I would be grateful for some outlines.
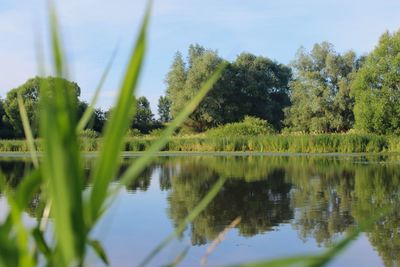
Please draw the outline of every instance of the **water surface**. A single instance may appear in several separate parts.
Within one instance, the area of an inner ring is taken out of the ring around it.
[[[228,178],[222,189],[213,201],[186,230],[183,234],[154,259],[149,266],[161,266],[170,263],[184,250],[188,248],[188,252],[180,266],[198,266],[210,243],[236,218],[241,217],[241,222],[227,233],[225,238],[209,256],[207,266],[216,266],[268,259],[297,254],[321,252],[357,225],[378,216],[384,210],[390,210],[356,240],[356,241],[329,266],[398,266],[400,262],[400,214],[399,205],[400,173],[399,156],[393,155],[357,156],[347,155],[314,156],[294,155],[276,156],[250,155],[220,156],[204,155],[160,157],[141,174],[139,178],[121,191],[115,203],[96,229],[95,234],[103,243],[113,266],[135,266],[183,220],[221,176]],[[16,186],[23,175],[31,166],[26,160],[14,158],[0,161],[0,167],[10,185]],[[28,221],[35,219],[35,200],[26,212]],[[84,164],[89,175],[93,161],[89,158]],[[102,266],[93,256],[89,259],[92,266]],[[0,200],[0,214],[4,214],[6,204]],[[136,158],[124,159],[124,168]]]

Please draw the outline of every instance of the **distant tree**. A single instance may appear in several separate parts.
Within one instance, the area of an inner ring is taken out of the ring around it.
[[[137,99],[137,108],[133,121],[132,128],[134,128],[138,129],[143,133],[149,133],[149,132],[152,128],[154,120],[153,118],[154,116],[151,110],[149,101],[148,101],[146,97],[142,96]]]
[[[294,80],[290,83],[291,91],[291,99],[292,105],[284,111],[286,116],[285,123],[290,129],[295,131],[312,132],[341,132],[349,130],[354,125],[354,117],[353,112],[354,100],[350,93],[350,85],[355,73],[359,67],[360,63],[353,51],[342,54],[335,52],[332,44],[325,42],[315,45],[309,54],[304,49],[300,49],[292,65],[294,69]]]
[[[38,111],[39,97],[40,87],[46,83],[50,86],[54,86],[55,83],[60,83],[66,88],[70,90],[74,90],[76,97],[77,102],[80,95],[80,88],[75,82],[71,82],[61,78],[49,77],[45,78],[39,77],[34,78],[30,79],[22,85],[16,88],[9,91],[4,102],[4,108],[8,122],[12,125],[14,132],[14,137],[20,138],[24,136],[21,118],[19,113],[19,109],[17,99],[18,94],[21,94],[27,112],[29,121],[31,125],[33,134],[36,136],[38,135],[38,117],[39,113]]]
[[[10,124],[4,109],[4,100],[0,98],[0,139],[4,139],[13,138],[14,136],[14,132],[12,127]]]
[[[382,35],[377,46],[367,57],[364,64],[357,74],[352,87],[355,98],[355,105],[354,110],[356,123],[355,128],[362,131],[384,134],[391,133],[400,133],[400,38],[400,30],[392,34],[387,32]]]
[[[174,58],[173,62],[165,80],[167,87],[166,91],[167,97],[171,103],[171,116],[174,117],[180,110],[186,101],[183,97],[186,79],[187,73],[185,64],[181,53],[177,52]]]
[[[160,96],[159,100],[158,101],[158,108],[159,120],[163,123],[169,122],[171,119],[171,101],[165,96]]]
[[[89,127],[94,130],[100,133],[103,129],[106,122],[106,116],[105,112],[101,109],[100,108],[96,108],[94,111],[94,113],[92,119],[89,123]]]
[[[175,117],[180,110],[185,106],[192,97],[194,97],[203,84],[211,75],[222,60],[218,55],[216,51],[208,50],[199,45],[192,45],[189,47],[188,58],[188,68],[183,60],[182,55],[178,52],[175,57],[170,70],[166,78],[167,89],[166,91],[168,99],[171,101],[171,111],[172,117]],[[210,125],[215,124],[215,122],[213,115],[208,113],[211,109],[206,107],[213,104],[213,100],[208,96],[206,96],[199,107],[193,112],[185,123],[184,127],[196,132],[206,130]]]
[[[222,81],[225,93],[226,103],[223,104],[223,116],[226,117],[224,123],[229,122],[242,120],[246,115],[254,116],[268,121],[278,130],[280,130],[284,116],[283,109],[290,104],[289,95],[289,82],[292,76],[290,68],[284,65],[271,60],[268,58],[247,53],[241,53],[232,64],[231,74]]]
[[[99,108],[95,108],[97,109],[94,109],[93,114],[91,118],[85,128],[86,129],[90,129],[95,131],[99,133],[101,133],[106,121],[106,112],[105,112]],[[88,107],[88,103],[84,101],[79,101],[78,104],[78,118],[82,117],[85,111]]]

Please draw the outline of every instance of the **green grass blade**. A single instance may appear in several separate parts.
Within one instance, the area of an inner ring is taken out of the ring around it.
[[[241,264],[237,265],[233,265],[232,267],[289,267],[293,266],[300,267],[316,267],[325,266],[332,260],[341,252],[358,236],[360,232],[360,228],[353,231],[345,238],[322,254],[312,255],[303,255],[291,257],[286,257],[284,258],[258,262]]]
[[[311,255],[309,256],[299,256],[287,257],[280,259],[276,259],[268,261],[251,263],[248,263],[236,265],[230,265],[230,267],[293,267],[308,266],[313,261],[317,258],[316,257]]]
[[[55,79],[54,82],[42,82],[40,93],[40,129],[44,147],[43,170],[43,176],[48,186],[50,200],[53,206],[52,213],[55,224],[54,231],[57,247],[55,256],[58,266],[69,266],[73,263],[78,264],[82,262],[86,243],[86,231],[84,223],[82,199],[83,179],[83,169],[81,165],[78,138],[76,132],[76,94],[60,79]],[[67,73],[60,39],[56,12],[54,6],[50,2],[49,11],[50,29],[54,71],[58,77],[64,77]]]
[[[61,77],[67,77],[66,67],[65,69],[66,64],[64,54],[61,43],[61,39],[59,33],[59,27],[58,18],[54,4],[52,0],[48,0],[49,10],[49,16],[50,32],[51,36],[50,36],[52,52],[53,62],[53,67],[56,76]]]
[[[139,265],[141,267],[146,266],[158,253],[176,237],[180,235],[184,231],[188,224],[192,222],[211,202],[222,188],[227,178],[221,177],[213,186],[206,195],[199,203],[187,216],[177,227],[174,232],[164,239],[157,247],[153,249]]]
[[[21,118],[23,126],[24,131],[28,145],[32,160],[33,163],[36,168],[38,168],[39,164],[38,158],[34,142],[34,139],[30,125],[27,113],[24,105],[23,100],[20,94],[18,94],[18,100],[17,98]]]
[[[97,240],[89,240],[88,243],[96,253],[103,262],[105,264],[108,266],[109,265],[109,261],[105,251],[103,247],[99,241]]]
[[[112,54],[110,59],[102,75],[98,85],[97,86],[93,97],[89,105],[82,116],[78,124],[77,129],[78,134],[82,131],[83,131],[86,126],[90,120],[92,116],[101,90],[108,75],[114,61],[118,49],[116,47]]]
[[[368,221],[364,222],[354,229],[349,232],[346,237],[330,248],[324,252],[320,254],[310,255],[303,255],[297,256],[258,262],[235,265],[232,265],[232,267],[287,267],[294,266],[298,267],[302,266],[307,267],[318,267],[325,266],[333,260],[350,245],[352,241],[356,239],[362,231],[364,231],[370,227],[382,216],[389,213],[393,209],[384,209],[376,216],[375,216]]]
[[[15,241],[13,236],[9,242],[15,242],[18,249],[18,266],[22,267],[35,267],[36,264],[34,259],[33,254],[30,250],[29,245],[29,232],[25,227],[22,220],[22,215],[23,209],[20,205],[11,189],[8,186],[3,176],[1,176],[0,181],[1,187],[4,188],[3,192],[8,204],[10,211],[8,215],[7,221],[10,221],[12,226],[15,233]]]
[[[168,264],[167,267],[175,267],[179,265],[184,258],[185,258],[189,251],[190,247],[191,246],[186,246],[179,254],[172,263]]]
[[[155,153],[161,150],[166,144],[178,127],[180,127],[187,118],[196,108],[218,80],[221,76],[227,65],[225,62],[219,65],[216,70],[211,76],[203,85],[193,99],[189,102],[172,122],[168,126],[163,132],[159,139],[154,142],[146,152],[129,167],[122,176],[119,182],[118,190],[135,179],[153,158]]]
[[[26,208],[29,204],[29,203],[32,199],[35,193],[37,193],[41,185],[42,181],[41,175],[40,174],[40,170],[36,169],[35,169],[27,175],[25,175],[15,191],[15,200],[20,208],[21,210]]]
[[[113,111],[110,119],[105,126],[105,131],[100,153],[95,165],[91,178],[93,182],[92,188],[90,196],[88,225],[91,226],[101,214],[102,207],[107,196],[109,184],[115,177],[119,166],[121,150],[123,145],[124,138],[134,114],[135,106],[135,99],[134,94],[144,57],[145,51],[147,44],[147,28],[151,7],[151,0],[149,2],[137,40],[124,77],[115,108]]]
[[[345,238],[336,244],[334,246],[318,257],[316,258],[315,262],[313,262],[309,265],[307,266],[312,267],[316,267],[325,266],[331,261],[346,248],[348,247],[348,245],[358,237],[361,231],[361,227],[359,227],[349,233],[346,238]]]

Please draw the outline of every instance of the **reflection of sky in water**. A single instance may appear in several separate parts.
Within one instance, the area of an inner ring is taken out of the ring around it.
[[[149,173],[151,175],[150,184],[146,191],[136,190],[122,190],[112,206],[95,230],[93,235],[101,240],[113,267],[136,266],[154,247],[174,230],[174,223],[171,217],[171,204],[170,200],[173,188],[168,190],[161,191],[160,178],[163,169],[159,166],[152,169]],[[289,221],[283,216],[276,226],[272,226],[272,230],[263,230],[258,234],[242,236],[236,228],[231,230],[208,258],[208,266],[216,266],[275,258],[279,257],[321,252],[325,249],[322,243],[318,244],[312,236],[300,237],[299,229],[294,226],[301,214],[300,209],[308,207],[307,202],[301,203],[297,206],[292,207],[294,219]],[[328,266],[383,266],[383,261],[371,244],[366,234],[363,234],[355,241],[338,257]],[[150,262],[149,266],[161,266],[169,263],[189,245],[191,249],[180,266],[199,266],[200,260],[206,251],[208,245],[191,246],[191,231],[189,227],[185,232],[183,238],[174,241]],[[324,175],[310,172],[305,184],[310,187],[319,185],[319,180]],[[359,159],[347,158],[342,158],[338,161],[356,165],[360,168],[364,168]],[[0,202],[0,221],[4,220],[7,208],[5,201],[1,197]],[[89,257],[88,266],[103,266],[92,253]],[[30,226],[36,220],[26,215],[23,220]],[[290,190],[290,196],[299,189],[292,186]],[[173,162],[173,166],[179,171],[183,167]],[[234,189],[242,184],[233,184],[226,188]],[[299,172],[293,171],[289,176],[299,176]],[[332,236],[336,239],[343,236],[341,233]],[[310,211],[316,207],[309,205]],[[198,173],[199,178],[205,173]],[[376,168],[383,165],[377,163]],[[299,186],[303,185],[300,179]],[[317,217],[318,220],[326,217]],[[327,210],[331,213],[331,207]],[[296,179],[286,177],[286,179]]]

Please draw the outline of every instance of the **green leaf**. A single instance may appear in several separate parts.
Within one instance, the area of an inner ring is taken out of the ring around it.
[[[76,103],[76,93],[65,85],[64,80],[55,78],[53,82],[42,81],[40,93],[40,132],[43,139],[44,150],[43,157],[43,178],[48,185],[49,199],[53,204],[52,215],[54,219],[55,227],[56,253],[55,257],[59,266],[69,266],[73,263],[82,263],[85,250],[87,233],[84,222],[82,199],[83,179],[83,170],[76,131],[77,120]],[[66,77],[66,70],[64,56],[59,35],[57,16],[54,7],[50,1],[49,11],[54,70],[58,77]]]
[[[88,226],[92,226],[101,214],[101,210],[107,196],[108,189],[110,182],[114,179],[119,167],[121,151],[125,135],[129,126],[135,110],[135,101],[134,94],[144,57],[147,41],[147,28],[151,7],[151,0],[148,5],[137,40],[124,77],[115,108],[112,113],[111,117],[105,127],[105,131],[100,153],[96,161],[95,167],[91,177],[93,183],[90,195]]]
[[[21,118],[26,138],[33,163],[36,168],[39,166],[39,163],[34,143],[34,140],[28,117],[27,112],[24,105],[23,100],[20,94],[18,94],[18,104]]]
[[[25,209],[28,206],[34,195],[39,189],[42,181],[41,177],[40,170],[33,170],[28,174],[24,176],[24,177],[16,189],[15,194],[15,196],[16,202],[21,210]]]
[[[39,250],[45,257],[49,259],[51,256],[51,251],[44,238],[43,233],[39,228],[34,228],[32,231],[32,235],[35,241],[35,244]]]
[[[88,240],[88,243],[93,249],[96,253],[107,266],[109,265],[109,261],[105,251],[101,244],[98,240]]]
[[[109,61],[101,77],[99,84],[98,84],[93,97],[89,105],[82,116],[78,124],[77,128],[77,132],[78,134],[82,131],[83,131],[87,124],[90,120],[92,116],[101,90],[107,77],[112,65],[115,58],[117,52],[117,48],[115,48],[114,52],[113,52]]]

